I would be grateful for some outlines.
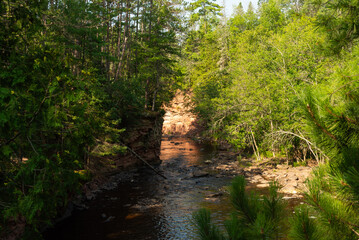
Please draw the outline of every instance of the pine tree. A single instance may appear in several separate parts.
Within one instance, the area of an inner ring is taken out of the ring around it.
[[[226,234],[221,233],[216,226],[211,223],[210,218],[210,212],[204,209],[199,210],[198,212],[194,213],[194,219],[201,240],[209,240],[226,239],[230,240],[261,239],[277,239],[280,231],[281,222],[283,219],[285,205],[281,195],[278,193],[279,187],[276,182],[270,183],[269,196],[260,197],[253,192],[247,193],[245,189],[246,182],[243,176],[237,176],[232,182],[230,190],[231,203],[236,211],[231,216],[225,223]]]
[[[304,213],[298,212],[294,226],[307,226],[307,229],[311,228],[314,232],[325,233],[325,238],[319,239],[357,239],[359,235],[359,219],[358,215],[359,207],[358,203],[359,195],[359,164],[358,160],[359,156],[359,98],[357,74],[359,72],[358,63],[358,47],[356,47],[352,53],[348,54],[345,68],[337,71],[330,83],[328,83],[324,86],[317,86],[315,90],[307,92],[303,104],[305,107],[308,125],[314,141],[327,155],[330,159],[328,163],[319,167],[308,182],[305,197],[309,210],[309,214],[316,218],[308,222],[308,218],[300,215]],[[297,236],[304,235],[304,231],[294,227],[291,232],[293,236]]]
[[[359,24],[358,20],[359,18],[359,5],[358,1],[354,0],[349,0],[341,1],[343,0],[321,1],[323,0],[317,1],[309,0],[311,1],[305,1],[307,8],[313,10],[317,16],[317,22],[319,26],[324,27],[325,31],[330,37],[331,46],[332,50],[336,53],[340,53],[343,48],[349,47],[349,49],[354,45],[359,36],[358,30]]]

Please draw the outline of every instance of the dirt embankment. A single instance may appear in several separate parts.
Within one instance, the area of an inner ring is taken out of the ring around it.
[[[277,159],[275,160],[269,160],[258,162],[248,167],[243,168],[244,173],[249,182],[256,185],[258,187],[268,187],[270,182],[274,180],[278,182],[281,187],[280,192],[292,195],[299,198],[305,189],[305,181],[309,176],[311,172],[312,168],[311,166],[299,166],[295,167],[286,164],[282,161]]]
[[[162,132],[164,136],[185,136],[190,137],[199,135],[199,134],[203,129],[198,122],[198,118],[192,111],[193,107],[193,103],[191,101],[191,93],[178,90],[175,96],[171,102],[163,107],[166,112],[164,116],[164,120],[163,125]]]
[[[309,176],[313,167],[316,165],[310,163],[309,166],[300,166],[296,167],[286,164],[286,159],[267,159],[259,161],[254,159],[242,159],[238,162],[237,158],[238,154],[223,151],[213,158],[206,161],[209,169],[219,171],[220,173],[218,177],[222,175],[229,175],[233,176],[240,175],[244,175],[246,178],[249,186],[259,188],[265,188],[269,187],[269,183],[273,181],[277,181],[281,187],[280,192],[285,195],[297,198],[297,197],[301,197],[301,193],[305,190],[305,181]]]

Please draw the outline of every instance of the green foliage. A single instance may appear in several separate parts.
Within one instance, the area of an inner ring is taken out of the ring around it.
[[[354,0],[347,0],[343,1],[339,0],[329,1],[315,1],[311,0],[306,2],[310,9],[312,9],[316,12],[318,25],[324,28],[325,31],[330,37],[331,46],[335,53],[339,53],[343,48],[347,47],[351,48],[356,41],[359,36],[358,31],[359,24],[358,22],[359,14],[358,16],[359,5],[358,1]]]
[[[110,156],[115,156],[121,153],[127,152],[126,151],[127,148],[119,144],[115,144],[105,143],[104,144],[100,144],[96,146],[92,153],[93,155],[101,157]]]
[[[297,159],[305,159],[307,154],[311,157],[318,157],[316,152],[312,153],[303,139],[308,137],[299,101],[303,88],[325,81],[332,71],[329,66],[336,65],[335,59],[328,55],[328,49],[327,36],[316,30],[316,18],[303,14],[298,7],[287,1],[274,1],[262,1],[257,12],[252,9],[245,11],[239,5],[232,17],[226,22],[222,21],[204,33],[200,29],[189,33],[185,47],[188,54],[187,78],[191,80],[194,95],[193,99],[196,105],[195,109],[201,119],[207,126],[205,134],[215,140],[225,140],[237,149],[243,149],[254,152],[258,159],[262,153],[270,152],[274,155],[283,151],[290,157]],[[291,133],[303,138],[293,137]]]
[[[330,157],[339,164],[343,161],[348,161],[348,164],[356,166],[357,146],[358,138],[357,134],[358,98],[358,93],[357,91],[358,83],[355,77],[359,71],[357,54],[358,52],[358,47],[356,47],[353,52],[347,55],[344,60],[336,69],[336,74],[333,75],[331,81],[319,86],[315,89],[307,91],[303,99],[305,108],[303,110],[307,117],[309,129],[312,134],[311,136]]]
[[[230,188],[231,198],[231,202],[236,210],[249,222],[247,223],[252,223],[255,221],[257,210],[258,212],[258,206],[257,204],[258,200],[258,196],[253,193],[251,193],[248,195],[245,191],[245,179],[242,177],[237,177],[232,181],[231,190]]]
[[[352,53],[347,53],[343,58],[342,62],[331,77],[331,81],[307,91],[303,98],[303,111],[306,115],[307,119],[307,123],[313,140],[329,157],[330,161],[316,170],[307,184],[306,201],[309,206],[311,215],[317,216],[316,222],[310,224],[319,231],[326,233],[326,239],[336,239],[340,238],[351,239],[357,239],[358,223],[359,223],[357,202],[358,190],[357,179],[358,181],[358,133],[357,110],[358,106],[357,80],[351,76],[356,76],[359,71],[357,66],[358,60],[356,55],[357,47],[355,47]],[[293,231],[294,234],[299,234],[298,229]]]
[[[275,239],[278,235],[280,231],[281,222],[283,219],[285,205],[280,194],[278,194],[279,186],[275,182],[270,184],[269,192],[269,196],[260,197],[252,192],[248,193],[245,189],[246,182],[243,176],[239,176],[232,180],[232,184],[230,190],[231,202],[236,211],[232,214],[230,219],[225,222],[226,236],[220,234],[216,227],[210,222],[210,213],[208,210],[202,209],[194,214],[194,220],[199,233],[200,239],[235,239],[239,240],[250,239]]]
[[[17,194],[17,201],[12,208],[5,210],[4,217],[15,217],[19,214],[24,217],[29,224],[36,226],[50,223],[49,221],[56,216],[58,210],[64,209],[66,208],[69,194],[75,194],[78,189],[79,185],[75,184],[79,176],[72,171],[60,166],[65,163],[60,159],[50,161],[40,157],[29,160],[26,164],[26,168],[22,168],[15,177],[13,182],[8,182],[7,187],[14,190],[13,194]],[[23,190],[17,189],[16,183],[21,182]],[[38,169],[39,165],[42,165],[42,169]],[[31,188],[26,187],[31,185]]]
[[[303,161],[299,162],[295,162],[293,163],[293,167],[306,166],[307,166],[307,162],[306,161]]]
[[[308,181],[305,196],[307,206],[296,210],[289,235],[290,239],[358,239],[358,217],[359,171],[358,156],[359,90],[358,79],[359,67],[358,25],[358,1],[282,1],[270,0],[260,2],[257,13],[251,7],[245,12],[240,4],[228,22],[224,21],[202,35],[200,41],[187,41],[187,46],[197,54],[189,55],[193,64],[186,71],[191,80],[197,112],[207,127],[206,134],[216,140],[226,141],[239,149],[252,152],[258,158],[278,153],[300,160],[304,164],[306,159],[312,157],[323,164],[313,174],[312,178]],[[231,199],[239,218],[228,226],[229,231],[235,236],[256,239],[264,236],[271,239],[275,237],[274,219],[281,214],[280,206],[276,211],[277,202],[275,193],[258,202],[259,197],[255,193],[248,194],[244,192],[244,179],[235,179],[231,193]],[[235,231],[239,225],[245,226],[243,230]],[[324,165],[323,157],[329,161]],[[226,47],[224,51],[217,45]]]
[[[119,142],[126,126],[143,113],[144,107],[157,111],[164,101],[168,101],[178,85],[180,71],[176,65],[176,59],[179,55],[176,32],[180,30],[179,9],[175,5],[157,1],[137,1],[132,8],[129,1],[87,1],[83,0],[49,1],[18,1],[0,1],[0,4],[0,159],[0,201],[1,229],[6,232],[6,223],[20,219],[25,219],[29,231],[37,232],[65,209],[67,204],[80,187],[80,183],[90,179],[91,174],[84,171],[93,156],[112,156],[125,150]]]
[[[304,239],[313,240],[318,240],[323,239],[323,235],[321,235],[317,228],[317,226],[315,220],[309,216],[309,212],[307,208],[303,207],[297,207],[295,210],[295,214],[291,220],[290,222],[291,228],[290,232],[289,233],[289,238],[295,240],[300,240]]]
[[[226,232],[228,235],[228,239],[235,240],[244,240],[245,238],[244,230],[242,226],[242,222],[238,217],[236,213],[232,213],[234,214],[231,214],[231,218],[225,222],[225,226]]]
[[[193,219],[199,232],[198,233],[201,239],[206,240],[217,240],[224,239],[217,227],[211,223],[210,211],[205,209],[201,209],[197,212],[193,214]]]
[[[276,0],[270,0],[262,3],[260,7],[260,24],[265,28],[271,31],[275,31],[276,29],[281,28],[284,24],[285,26],[286,17],[283,10],[284,10],[282,6],[280,6],[280,2]]]

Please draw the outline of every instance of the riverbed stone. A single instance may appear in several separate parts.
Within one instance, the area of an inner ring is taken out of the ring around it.
[[[215,202],[219,201],[219,198],[213,197],[206,197],[205,200],[211,202]]]
[[[95,199],[95,195],[94,194],[90,192],[91,193],[86,194],[86,200],[90,201],[94,199]]]
[[[110,216],[103,222],[106,223],[111,221],[116,218],[114,216]]]
[[[287,165],[282,165],[280,164],[275,167],[278,169],[289,169],[289,166]]]
[[[217,193],[212,193],[206,194],[206,197],[209,198],[214,198],[218,197],[223,196],[223,193],[221,192],[215,192]]]
[[[268,188],[269,187],[269,183],[259,183],[261,184],[257,184],[256,187],[261,188]]]
[[[205,177],[209,175],[209,173],[203,170],[195,170],[192,174],[192,178],[196,178]]]

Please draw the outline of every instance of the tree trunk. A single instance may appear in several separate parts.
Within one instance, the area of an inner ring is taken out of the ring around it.
[[[157,73],[156,78],[156,86],[155,90],[153,94],[152,110],[153,111],[155,111],[155,107],[157,95],[159,88],[159,83],[160,83],[159,79],[159,75]]]
[[[120,75],[121,77],[121,71],[123,64],[124,66],[124,61],[128,44],[129,34],[128,35],[129,30],[130,18],[130,12],[129,14],[130,8],[130,4],[129,0],[127,0],[126,3],[126,9],[127,7],[125,23],[124,36],[124,40],[122,46],[122,50],[117,68],[115,76],[115,81],[117,81],[119,77]],[[120,51],[120,48],[119,49]]]
[[[148,107],[149,91],[149,82],[150,82],[149,78],[147,78],[145,88],[145,103],[144,108],[147,109]]]
[[[253,131],[252,130],[251,128],[251,133],[253,142],[252,144],[254,152],[256,156],[257,160],[260,160],[260,155],[258,146],[257,146]]]

